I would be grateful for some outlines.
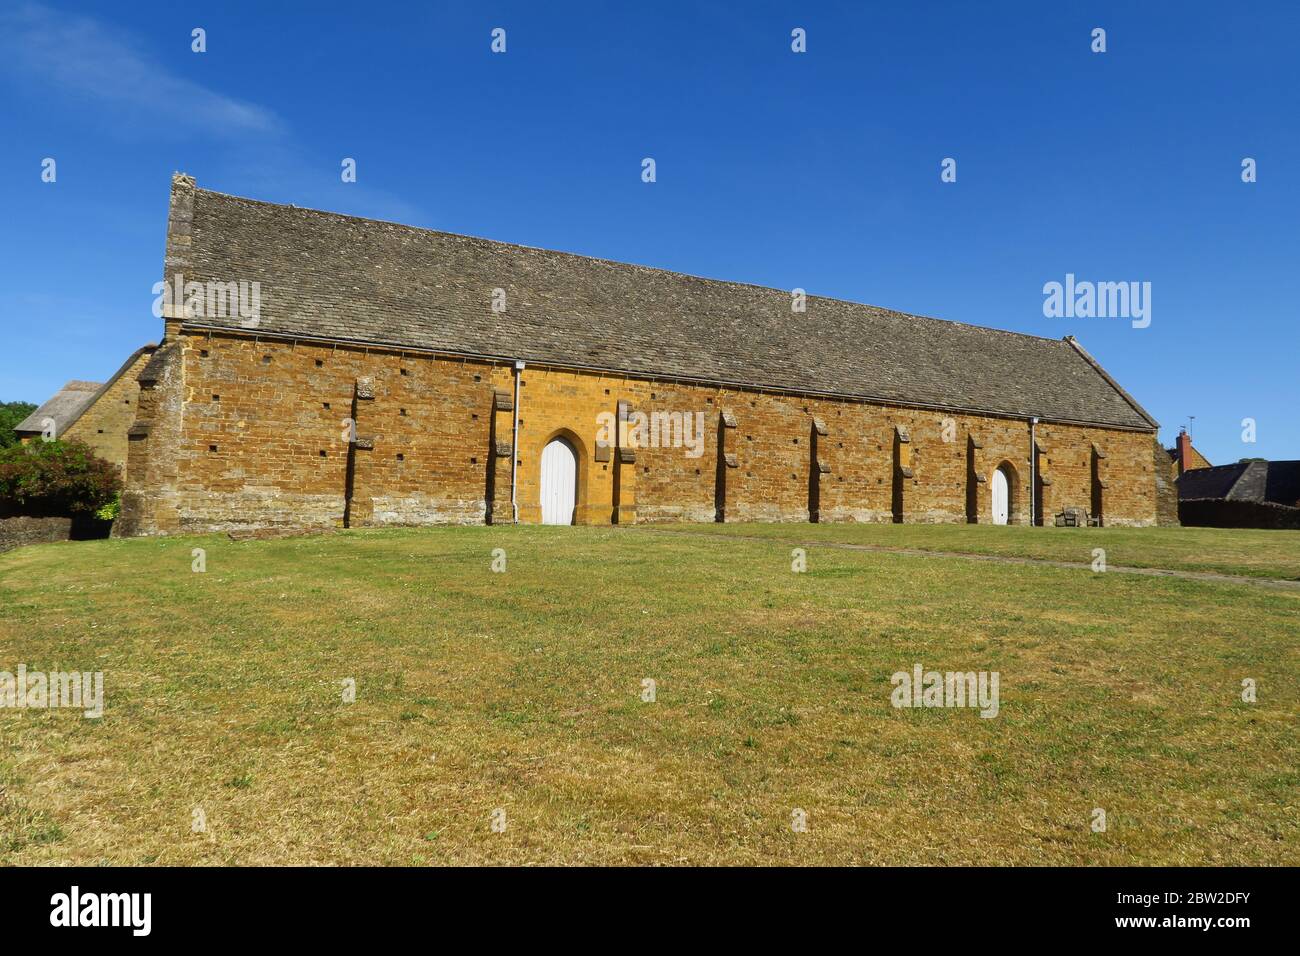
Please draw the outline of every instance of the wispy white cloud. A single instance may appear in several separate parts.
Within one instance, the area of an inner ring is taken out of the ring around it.
[[[171,133],[172,150],[193,156],[192,140],[205,135],[216,142],[203,145],[201,167],[187,170],[201,175],[200,185],[273,201],[288,202],[410,223],[423,222],[423,212],[390,192],[358,183],[340,190],[339,157],[324,158],[314,154],[275,112],[257,104],[238,100],[171,72],[154,61],[136,37],[93,17],[65,13],[38,3],[29,3],[0,13],[0,76],[45,94],[53,90],[66,96],[85,116],[94,116],[133,143],[147,134],[152,142]],[[187,168],[181,159],[174,168]]]
[[[176,130],[184,133],[205,132],[217,136],[245,133],[273,133],[283,128],[279,118],[268,109],[224,95],[160,67],[130,37],[97,20],[31,3],[0,13],[0,70],[15,80],[53,90],[111,112],[111,122],[141,123],[157,130]]]

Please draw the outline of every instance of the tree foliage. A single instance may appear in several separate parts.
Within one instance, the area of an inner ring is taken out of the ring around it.
[[[19,443],[18,437],[14,431],[14,427],[26,417],[36,410],[37,406],[33,403],[18,401],[12,402],[0,402],[0,449],[11,447]]]

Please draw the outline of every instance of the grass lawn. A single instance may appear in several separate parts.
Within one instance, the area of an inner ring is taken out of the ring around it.
[[[1300,581],[1300,531],[1193,528],[1071,528],[940,524],[918,525],[830,523],[822,524],[685,524],[654,526],[669,530],[812,542],[827,542],[1018,557],[1092,564],[1094,548],[1104,548],[1109,565],[1209,572]]]
[[[86,720],[78,710],[0,710],[0,864],[553,863],[628,864],[1300,864],[1300,635],[1300,592],[1266,587],[812,547],[806,574],[792,573],[789,542],[680,536],[629,529],[474,527],[379,531],[237,543],[220,536],[43,545],[0,556],[0,671],[102,670],[105,716]],[[1110,563],[1240,568],[1295,577],[1298,562],[1274,533],[1169,530],[977,534],[985,530],[907,526],[846,528],[880,543],[955,550],[1063,548],[1087,562],[1094,535],[1113,546]],[[987,720],[972,709],[893,709],[890,675],[919,663],[928,669],[1000,672],[1000,714]],[[806,538],[840,529],[788,525],[766,533]],[[1240,701],[1243,677],[1257,681],[1258,703]],[[506,573],[489,571],[494,547],[507,550]],[[193,547],[206,548],[206,573],[191,572]],[[1107,832],[1091,832],[1093,808],[1107,811]],[[655,702],[641,701],[643,678],[658,682]],[[792,832],[793,810],[807,812],[807,832]],[[355,680],[356,702],[343,702],[344,680]],[[505,832],[491,829],[494,810],[505,811]]]

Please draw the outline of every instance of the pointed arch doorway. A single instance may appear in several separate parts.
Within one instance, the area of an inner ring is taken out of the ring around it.
[[[1008,525],[1011,503],[1011,481],[1007,469],[1004,465],[997,468],[992,475],[991,486],[991,513],[992,523],[996,525]]]
[[[573,446],[564,438],[557,436],[546,445],[541,456],[541,490],[540,501],[543,524],[572,525],[577,497],[577,457]]]

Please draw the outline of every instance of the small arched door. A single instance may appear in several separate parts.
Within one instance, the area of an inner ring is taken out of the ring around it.
[[[996,525],[1004,525],[1008,524],[1009,506],[1009,490],[1010,486],[1005,467],[1000,467],[993,473],[991,485],[992,508],[991,506],[992,523]]]
[[[541,507],[543,524],[568,525],[573,524],[577,485],[577,459],[573,448],[564,438],[555,438],[546,445],[541,457]]]

